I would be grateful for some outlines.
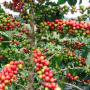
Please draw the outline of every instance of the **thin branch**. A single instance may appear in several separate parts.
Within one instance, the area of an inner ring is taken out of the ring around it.
[[[90,84],[82,82],[83,81],[77,80],[77,82],[82,83],[85,85],[89,86]]]
[[[48,60],[51,60],[56,54],[57,53],[53,54],[50,58],[49,56]]]
[[[73,87],[79,90],[85,90],[73,84],[69,83],[63,83],[65,84]]]
[[[61,71],[66,71],[70,69],[70,70],[77,69],[84,69],[81,67],[76,67],[72,68],[69,68],[61,69]]]
[[[41,86],[36,90],[42,90],[44,88]]]
[[[15,82],[16,85],[21,87],[25,90],[26,88],[26,87],[20,84],[16,83]]]
[[[2,43],[11,43],[11,41],[2,41]]]
[[[62,70],[62,72],[69,70],[78,69],[84,69],[81,67],[76,67],[72,68],[68,68],[62,69],[54,74],[60,74]]]

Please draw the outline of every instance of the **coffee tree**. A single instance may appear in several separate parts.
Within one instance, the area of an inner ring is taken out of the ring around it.
[[[13,61],[17,60],[18,61],[22,61],[25,63],[20,63],[20,65],[17,64],[20,69],[24,66],[24,69],[18,74],[19,80],[10,87],[11,89],[30,90],[82,90],[89,90],[90,88],[90,63],[89,59],[90,55],[90,23],[85,20],[90,17],[89,13],[90,9],[90,7],[86,7],[82,6],[78,9],[74,6],[77,2],[77,0],[58,0],[58,2],[57,3],[51,2],[48,0],[37,0],[37,4],[35,0],[13,0],[10,3],[4,2],[5,7],[15,11],[20,12],[20,16],[21,23],[15,19],[11,19],[12,16],[8,16],[3,15],[1,18],[1,30],[3,30],[5,35],[6,40],[5,42],[3,38],[1,38],[2,43],[3,43],[1,48],[3,49],[4,46],[5,49],[0,53],[2,54],[0,58],[7,58],[9,59],[5,62],[1,62],[5,65],[8,62],[12,60]],[[79,12],[78,11],[83,14],[76,20],[65,20],[64,15],[70,12],[73,14],[77,12]],[[72,8],[69,7],[65,5],[61,7],[61,4],[63,4],[67,1],[68,3]],[[31,25],[30,31],[27,26]],[[11,61],[9,65],[13,66]],[[82,2],[82,0],[80,0],[80,5]],[[8,21],[7,17],[11,17],[9,19]],[[4,45],[5,45],[7,46],[5,48]],[[86,14],[83,12],[87,12]],[[6,22],[10,22],[9,24]]]

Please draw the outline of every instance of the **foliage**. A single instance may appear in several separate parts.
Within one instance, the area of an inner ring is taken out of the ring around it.
[[[50,57],[51,55],[50,64],[52,69],[57,72],[56,76],[58,81],[59,79],[63,82],[72,83],[70,82],[75,83],[80,85],[78,86],[82,86],[83,85],[78,82],[82,82],[87,87],[86,83],[89,84],[89,79],[90,75],[87,73],[89,69],[88,67],[87,71],[85,68],[89,65],[86,64],[88,63],[87,60],[88,60],[87,57],[89,53],[90,38],[90,34],[89,30],[87,34],[85,34],[89,28],[89,23],[82,22],[76,22],[75,20],[71,20],[67,21],[68,20],[61,20],[57,19],[53,22],[51,22],[49,21],[41,23],[38,27],[37,33],[36,34],[37,38],[37,42],[40,42],[40,44],[38,44],[38,47],[42,47],[44,52],[46,52],[46,55]],[[63,86],[62,83],[61,86]],[[83,23],[83,25],[81,24]],[[88,79],[88,83],[87,82]],[[82,26],[84,27],[81,27]]]
[[[13,90],[17,88],[18,89],[25,89],[25,87],[27,83],[26,78],[27,80],[28,74],[28,69],[27,71],[28,67],[27,66],[31,67],[30,66],[30,62],[28,65],[28,62],[25,61],[29,61],[30,54],[29,53],[31,48],[29,44],[30,44],[29,35],[30,37],[30,32],[28,28],[25,28],[28,26],[25,26],[18,21],[14,19],[11,15],[8,15],[4,13],[0,16],[0,61],[1,65],[0,63],[0,68],[2,71],[0,73],[1,73],[5,73],[4,72],[5,71],[6,75],[8,75],[9,78],[8,70],[6,70],[6,71],[2,68],[6,67],[4,66],[9,66],[7,67],[11,66],[7,63],[12,62],[17,62],[21,61],[26,63],[24,63],[25,65],[25,66],[24,70],[20,70],[18,76],[17,74],[17,79],[18,79],[16,82],[12,83],[13,82],[13,79],[12,82],[10,81],[6,81],[8,80],[6,79],[5,78],[6,82],[5,80],[6,83],[0,83],[0,89],[3,90],[12,90],[10,86],[13,86],[12,84],[15,84],[14,85],[14,87]],[[23,69],[23,66],[22,65],[18,65],[20,66],[18,67]],[[14,74],[12,69],[10,69],[10,73],[11,71],[13,75]],[[3,76],[1,76],[1,74],[0,75],[0,81],[1,79],[1,78],[5,76],[2,74]],[[9,82],[11,82],[11,84],[12,85],[8,85],[8,82]],[[3,87],[3,84],[5,84],[5,85]],[[6,84],[6,86],[4,89],[4,87]],[[18,72],[18,71],[19,70],[15,71]],[[8,89],[5,89],[6,87]],[[15,76],[16,78],[16,75],[14,75]],[[16,69],[18,69],[17,67]]]
[[[17,3],[13,1],[13,4],[12,2],[10,3],[5,2],[5,4],[4,2],[5,7],[12,9],[15,11],[20,12],[20,17],[28,23],[32,18],[32,7],[34,12],[35,12],[34,15],[35,13],[34,19],[37,24],[39,24],[39,22],[50,20],[48,21],[52,21],[56,19],[64,19],[64,15],[68,13],[69,12],[71,12],[73,14],[79,11],[82,15],[83,16],[78,17],[78,20],[85,20],[90,17],[89,13],[85,13],[86,11],[89,12],[89,7],[85,7],[80,5],[80,8],[78,9],[77,10],[75,5],[77,2],[77,0],[60,0],[56,3],[51,2],[47,0],[46,0],[45,4],[43,1],[44,4],[40,3],[36,3],[33,1],[34,2],[30,1],[32,2],[28,1],[24,1],[20,0],[22,1],[18,0],[20,1],[18,2]],[[69,7],[65,5],[64,6],[60,6],[59,3],[65,3],[66,1],[70,4],[72,8]],[[22,2],[23,4],[23,5],[21,4]],[[28,8],[28,13],[27,11]]]
[[[77,0],[58,0],[58,2],[57,3],[51,2],[48,0],[36,0],[39,2],[37,3],[33,0],[12,0],[14,1],[9,3],[5,2],[4,4],[6,7],[18,12],[20,12],[20,18],[22,22],[19,21],[13,18],[11,15],[1,14],[0,19],[0,51],[1,71],[3,71],[3,67],[8,63],[12,61],[22,61],[24,62],[24,66],[23,70],[21,70],[17,76],[18,76],[18,81],[13,83],[13,85],[8,89],[11,90],[17,90],[59,90],[67,88],[67,85],[72,87],[73,90],[76,89],[82,90],[84,85],[86,87],[84,88],[89,88],[90,84],[90,66],[87,61],[89,61],[90,51],[90,23],[85,23],[87,22],[81,21],[87,19],[87,17],[90,17],[89,12],[90,11],[89,7],[84,8],[86,7],[80,6],[79,12],[85,15],[85,16],[79,17],[78,20],[64,20],[64,15],[68,13],[68,12],[75,13],[79,10],[75,8],[75,4],[77,3]],[[66,2],[67,1],[71,7],[70,9],[67,5],[61,6],[59,5],[62,4]],[[31,27],[32,28],[27,29],[27,22]],[[87,12],[86,16],[84,13],[84,12]],[[20,64],[19,68],[23,66],[21,65]],[[81,4],[82,0],[80,0]],[[47,70],[49,71],[44,71]]]

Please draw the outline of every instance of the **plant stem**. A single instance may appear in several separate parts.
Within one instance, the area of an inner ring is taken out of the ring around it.
[[[31,64],[32,64],[32,69],[29,69],[29,77],[28,78],[29,82],[26,90],[34,90],[33,86],[34,80],[34,76],[33,78],[34,72],[34,65],[33,58],[33,54],[31,53],[30,59],[28,63]],[[31,29],[32,27],[31,33],[31,37],[29,37],[30,41],[30,47],[33,48],[34,47],[35,49],[35,26],[34,17],[35,19],[34,15],[35,17],[34,12],[34,8],[32,8],[31,11],[32,11],[31,16],[32,14],[32,20],[30,21]]]
[[[51,57],[50,56],[48,60],[51,60],[56,54],[57,53],[53,54]]]
[[[68,68],[62,69],[60,70],[63,71],[67,71],[69,69],[71,70],[76,69],[84,69],[81,67],[75,67],[73,68]]]
[[[75,85],[70,83],[65,83],[64,81],[64,84],[71,86],[79,90],[83,90],[83,89]]]
[[[26,88],[26,87],[20,84],[16,83],[15,82],[16,85],[21,87],[25,90]]]

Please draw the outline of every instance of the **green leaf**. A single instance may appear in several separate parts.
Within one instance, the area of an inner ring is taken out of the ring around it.
[[[0,35],[1,35],[8,40],[10,39],[10,35],[9,37],[7,33],[3,32],[0,31]]]
[[[82,56],[83,57],[87,58],[88,53],[88,49],[90,48],[86,47],[83,47]]]
[[[71,6],[72,6],[76,5],[77,1],[78,0],[67,0],[68,4]]]
[[[0,7],[0,14],[2,13],[6,13],[4,11],[1,7],[1,4]]]
[[[90,51],[87,56],[87,64],[90,65]]]
[[[57,4],[58,3],[59,4],[63,4],[67,1],[65,0],[58,0]]]

